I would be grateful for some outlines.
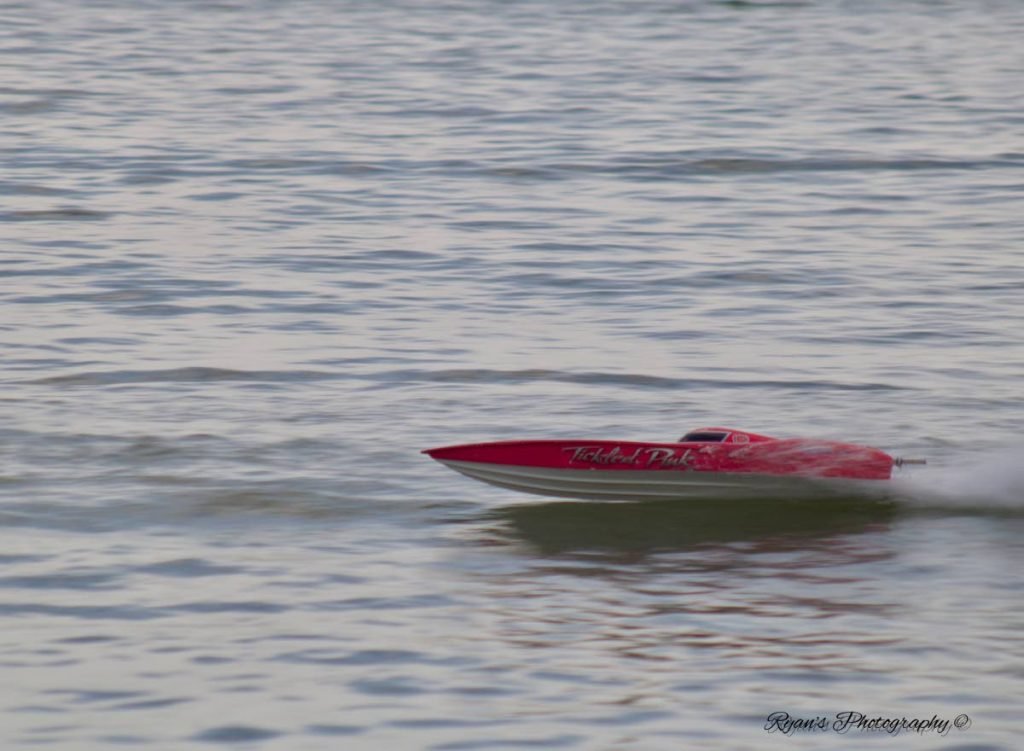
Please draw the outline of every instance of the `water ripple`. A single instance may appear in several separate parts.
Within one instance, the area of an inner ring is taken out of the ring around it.
[[[91,372],[47,377],[27,382],[38,385],[67,386],[99,386],[141,383],[158,383],[163,382],[186,383],[228,381],[259,382],[271,383],[321,380],[338,377],[337,374],[312,371],[246,371],[207,367],[184,367],[178,368],[143,371],[124,370]]]
[[[603,386],[619,386],[671,390],[675,391],[711,387],[729,389],[785,389],[801,391],[893,391],[914,390],[911,386],[882,383],[857,383],[817,380],[795,380],[758,379],[744,380],[729,378],[716,379],[674,378],[626,373],[572,372],[537,369],[514,370],[466,369],[450,369],[433,371],[400,370],[382,374],[389,380],[453,383],[515,383],[556,382]]]

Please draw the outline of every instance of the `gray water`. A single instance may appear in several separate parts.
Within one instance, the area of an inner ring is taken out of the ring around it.
[[[1024,681],[1024,450],[1020,428],[1024,414],[1024,5],[1018,2],[736,2],[584,0],[557,2],[54,2],[0,2],[0,714],[3,748],[542,749],[1019,749]],[[417,453],[430,446],[523,436],[667,440],[706,424],[869,443],[931,464],[900,476],[888,501],[597,504],[548,501],[474,483]],[[841,714],[958,722],[945,731],[765,730],[772,712],[831,723]]]

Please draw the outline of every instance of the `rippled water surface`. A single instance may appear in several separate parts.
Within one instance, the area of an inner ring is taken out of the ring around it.
[[[1020,432],[1024,375],[1024,6],[1016,2],[582,2],[51,2],[0,2],[0,668],[0,739],[5,748],[541,749],[852,749],[876,741],[903,749],[1019,749],[1024,678],[1024,450]],[[931,462],[898,478],[891,499],[606,504],[544,500],[472,483],[417,453],[428,446],[515,437],[598,437],[667,440],[705,424],[860,441]],[[767,732],[771,713],[831,723],[842,713],[951,722],[945,733],[820,729]]]

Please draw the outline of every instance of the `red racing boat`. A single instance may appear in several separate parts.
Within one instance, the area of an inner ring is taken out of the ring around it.
[[[598,440],[513,440],[426,449],[423,453],[462,474],[501,487],[542,495],[583,499],[612,500],[672,500],[729,496],[751,497],[821,491],[826,488],[857,490],[873,487],[890,478],[894,466],[925,463],[921,460],[900,460],[876,448],[840,442],[799,438],[781,439],[740,430],[715,427],[692,431],[674,443],[658,443]]]

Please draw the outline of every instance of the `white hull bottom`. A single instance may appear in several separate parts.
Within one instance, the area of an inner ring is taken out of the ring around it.
[[[556,469],[448,460],[443,464],[464,475],[500,487],[539,495],[588,500],[626,501],[632,500],[743,499],[807,499],[839,494],[854,495],[882,495],[888,483],[881,481],[871,481],[739,473],[668,471],[575,469]]]

